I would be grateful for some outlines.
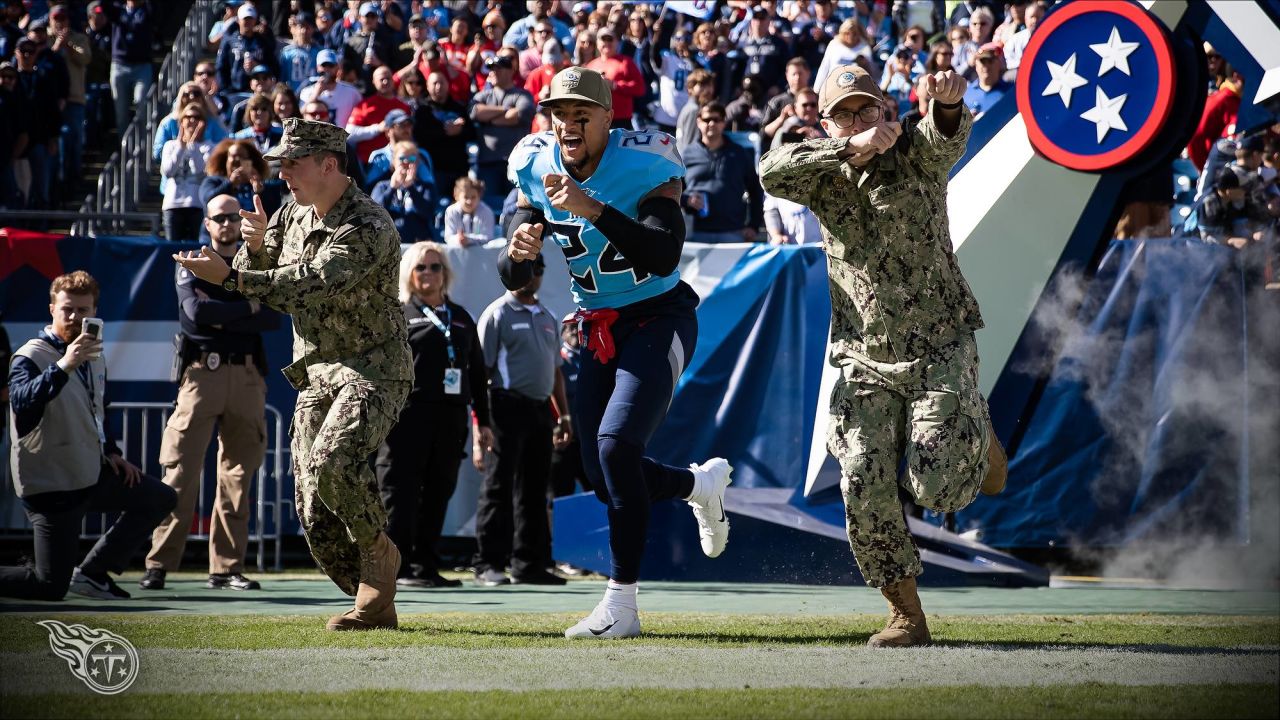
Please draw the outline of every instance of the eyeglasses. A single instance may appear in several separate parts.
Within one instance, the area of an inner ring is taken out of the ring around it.
[[[182,97],[203,97],[203,91],[196,89],[190,89],[182,93]]]
[[[979,63],[984,65],[991,64],[995,62],[996,58],[988,56],[989,57],[981,57],[977,59]]]
[[[212,222],[217,225],[235,224],[241,222],[241,217],[235,213],[227,213],[210,216],[208,219]]]
[[[434,273],[439,273],[443,271],[444,267],[443,263],[435,262],[437,263],[424,264],[420,263],[415,265],[414,268],[415,272],[423,272],[429,270]]]
[[[551,32],[549,29],[536,29],[535,32],[537,34],[547,34]]]
[[[817,107],[817,103],[809,102],[811,103],[801,103],[800,106],[802,108],[813,108]]]
[[[208,70],[197,70],[194,74],[195,77],[206,77],[213,76],[215,72]]]
[[[840,111],[827,116],[838,128],[844,129],[852,126],[856,118],[860,119],[864,122],[870,123],[878,121],[881,117],[884,109],[879,105],[872,104],[863,107],[856,111]]]
[[[923,36],[916,34],[908,34],[905,38],[909,41],[915,41],[922,40]]]
[[[699,117],[697,121],[704,123],[721,123],[725,122],[725,119],[721,117]]]
[[[23,55],[34,54],[35,51],[34,48],[27,47],[25,48],[19,48],[16,52]]]
[[[202,121],[204,118],[200,116],[196,115],[188,115],[181,118],[184,121]]]

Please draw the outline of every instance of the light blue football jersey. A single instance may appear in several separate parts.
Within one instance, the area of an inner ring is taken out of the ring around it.
[[[557,141],[550,131],[527,136],[518,144],[509,160],[508,176],[532,204],[547,217],[543,240],[548,237],[561,247],[568,263],[575,302],[584,309],[618,308],[657,296],[673,288],[679,281],[679,270],[664,276],[656,276],[634,268],[594,225],[585,219],[551,207],[543,185],[543,177],[548,174],[566,174]],[[607,204],[631,218],[637,218],[637,203],[653,189],[673,178],[684,178],[685,170],[673,138],[662,131],[642,132],[613,129],[600,163],[593,175],[580,185],[587,195]]]

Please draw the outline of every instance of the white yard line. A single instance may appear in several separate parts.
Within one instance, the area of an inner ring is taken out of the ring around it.
[[[1041,686],[1099,683],[1129,685],[1257,683],[1277,684],[1280,673],[1280,651],[1274,647],[1221,652],[1183,648],[1130,650],[1054,647],[1019,649],[934,647],[909,651],[877,651],[862,647],[810,647],[670,648],[626,642],[610,644],[567,644],[562,648],[485,649],[427,648],[373,649],[293,649],[258,651],[143,649],[140,660],[141,675],[129,693],[187,693],[295,691],[312,692],[370,689],[433,690],[511,690],[627,688],[867,688],[978,685],[997,686]],[[0,653],[0,695],[86,693],[85,687],[71,676],[65,662],[48,651]]]

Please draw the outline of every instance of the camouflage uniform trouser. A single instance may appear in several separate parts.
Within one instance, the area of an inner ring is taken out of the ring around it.
[[[968,506],[976,496],[988,467],[987,453],[990,440],[988,407],[978,388],[978,359],[972,334],[966,334],[923,358],[903,363],[880,363],[862,356],[843,368],[842,378],[832,393],[827,448],[839,460],[849,542],[866,583],[879,588],[922,573],[920,554],[908,529],[899,497],[900,484],[918,505],[940,512],[953,512]],[[899,468],[905,456],[905,473],[899,481]]]
[[[326,389],[311,387],[300,391],[291,429],[296,508],[312,554],[319,567],[348,595],[356,595],[361,575],[361,548],[369,549],[386,524],[386,516],[376,479],[368,461],[393,427],[409,391],[408,383],[378,383],[362,380],[348,382]]]

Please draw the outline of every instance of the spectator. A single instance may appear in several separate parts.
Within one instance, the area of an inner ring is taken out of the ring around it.
[[[524,89],[513,85],[514,61],[509,55],[501,54],[488,61],[490,82],[475,95],[469,108],[469,117],[474,124],[480,144],[476,170],[477,178],[483,181],[491,197],[500,200],[513,188],[506,173],[508,159],[517,144],[529,131],[535,109],[533,99]]]
[[[20,348],[13,356],[8,382],[12,480],[34,530],[35,565],[0,568],[0,596],[60,601],[68,591],[99,599],[117,600],[131,597],[109,576],[123,572],[132,556],[159,521],[173,509],[177,500],[173,490],[127,461],[106,430],[107,365],[102,359],[102,341],[82,332],[83,320],[97,316],[99,284],[83,270],[56,277],[50,288],[52,323]],[[83,518],[91,511],[122,513],[76,567],[75,556]]]
[[[1220,53],[1209,43],[1205,42],[1203,46],[1206,59],[1206,64],[1209,78],[1207,91],[1210,95],[1217,91],[1230,77],[1230,67]]]
[[[477,554],[474,561],[476,585],[495,586],[511,582],[560,586],[566,581],[546,571],[548,564],[549,526],[546,499],[553,442],[553,426],[547,400],[552,399],[561,416],[568,415],[559,352],[559,321],[537,300],[545,265],[539,254],[528,284],[495,300],[482,314],[478,324],[480,341],[489,373],[497,461],[482,481],[476,519]],[[508,578],[503,571],[510,563],[513,578]],[[505,252],[499,260],[500,269],[507,258]]]
[[[751,13],[748,31],[741,41],[740,51],[746,57],[739,76],[757,76],[766,94],[773,95],[780,91],[783,83],[784,68],[787,52],[784,43],[772,34],[769,22],[769,11],[762,7],[758,7]]]
[[[771,141],[770,148],[777,148],[784,144],[825,137],[827,136],[820,124],[817,93],[810,88],[803,88],[797,93],[789,114]]]
[[[422,60],[417,69],[427,78],[433,72],[439,72],[447,78],[451,97],[461,103],[468,103],[471,97],[472,78],[468,73],[448,63],[444,58],[443,54],[435,43],[430,43],[422,50]],[[406,72],[408,68],[402,69],[402,73]],[[515,53],[514,49],[510,49],[511,53]],[[513,84],[516,82],[513,76]]]
[[[105,86],[107,95],[110,93],[111,41],[112,33],[109,20],[99,1],[95,0],[89,4],[87,37],[91,48],[91,59],[86,68],[85,80],[87,88],[87,114],[91,123],[100,122],[110,128],[115,114],[102,112],[96,86]]]
[[[289,29],[291,41],[281,48],[279,55],[279,64],[283,81],[296,92],[302,89],[310,80],[317,66],[318,56],[323,47],[315,41],[316,28],[314,18],[309,12],[297,12],[289,18]]]
[[[317,7],[315,40],[322,50],[327,49],[338,53],[342,48],[346,37],[341,33],[342,27],[341,23],[336,21],[334,12],[326,7]]]
[[[11,209],[22,209],[26,205],[19,189],[15,172],[15,162],[25,155],[29,143],[30,133],[29,129],[30,115],[26,108],[25,97],[17,91],[18,72],[11,62],[2,62],[0,66],[0,207]]]
[[[400,141],[391,146],[394,153],[394,168],[390,177],[375,184],[369,197],[386,209],[403,241],[410,242],[435,239],[434,216],[435,208],[432,197],[433,187],[422,179],[419,173],[419,148],[411,141]]]
[[[522,76],[528,77],[544,64],[543,55],[547,42],[555,40],[554,28],[549,18],[536,23],[529,38],[528,46],[519,53],[519,68]]]
[[[766,91],[760,79],[754,76],[748,75],[742,79],[741,94],[726,106],[727,120],[726,130],[732,132],[750,132],[758,130],[763,116]]]
[[[392,109],[387,115],[383,123],[386,127],[384,134],[384,146],[370,154],[365,175],[364,182],[370,189],[379,182],[390,177],[396,166],[394,144],[412,140],[413,119],[402,109]],[[426,152],[418,149],[419,160],[417,169],[420,181],[425,184],[434,187],[435,183],[432,160]]]
[[[928,58],[925,63],[925,74],[931,75],[953,69],[954,50],[949,40],[939,40],[930,46]]]
[[[281,141],[283,130],[280,119],[275,116],[271,99],[265,95],[255,94],[246,101],[243,120],[246,127],[232,135],[233,138],[252,140],[259,152],[264,154]]]
[[[613,113],[612,128],[633,129],[632,119],[635,111],[635,102],[647,92],[643,76],[633,59],[627,55],[619,53],[617,35],[613,29],[606,27],[596,32],[598,57],[585,66],[598,72],[610,83]]]
[[[796,53],[799,58],[805,60],[810,69],[820,66],[831,43],[836,37],[844,23],[833,12],[835,3],[831,0],[814,0],[812,17],[795,23]]]
[[[988,43],[980,48],[975,56],[978,82],[967,89],[964,100],[965,104],[972,112],[975,120],[1001,100],[1007,94],[1013,91],[1014,85],[1003,78],[1003,52],[1000,46],[994,43]]]
[[[360,5],[359,29],[348,36],[345,41],[344,56],[348,67],[356,68],[361,79],[368,82],[377,68],[385,66],[392,66],[397,57],[397,45],[394,41],[391,30],[382,24],[383,13],[376,2],[365,2]]]
[[[506,22],[499,11],[491,11],[482,20],[482,35],[478,41],[473,44],[466,60],[465,71],[475,77],[484,72],[484,62],[495,55],[502,46],[502,41],[506,28]]]
[[[116,130],[122,135],[131,118],[131,105],[141,105],[153,81],[151,61],[151,46],[154,32],[151,13],[146,0],[126,0],[123,7],[113,2],[104,2],[99,6],[106,14],[111,24],[112,34],[112,61],[110,75],[111,90],[115,105]]]
[[[531,32],[541,21],[549,21],[554,29],[553,35],[560,42],[562,47],[568,47],[572,44],[573,36],[568,25],[556,18],[551,16],[551,11],[554,5],[553,0],[530,0],[527,4],[529,14],[510,24],[509,28],[503,39],[504,44],[513,46],[518,50],[523,50],[527,48],[531,39]]]
[[[866,34],[861,24],[853,17],[841,23],[834,40],[827,44],[826,49],[814,78],[814,86],[821,86],[827,76],[834,68],[858,62],[868,69],[871,67],[871,49],[866,40]]]
[[[995,15],[990,7],[983,6],[976,9],[971,16],[969,25],[970,39],[976,46],[980,47],[994,40],[994,34],[996,27]]]
[[[427,30],[426,20],[420,15],[415,15],[408,22],[408,39],[397,46],[392,66],[397,70],[397,76],[404,70],[411,68],[417,68],[421,60],[420,52],[433,40]]]
[[[12,60],[15,53],[17,41],[25,35],[19,24],[19,21],[24,13],[25,9],[21,0],[4,0],[0,5],[0,61],[7,61]]]
[[[240,131],[247,127],[249,123],[246,113],[249,100],[255,95],[270,97],[279,83],[270,69],[264,65],[257,65],[250,71],[250,82],[251,94],[235,104],[231,112],[233,131]]]
[[[179,389],[174,410],[163,432],[159,457],[165,471],[164,483],[175,490],[179,501],[172,514],[155,529],[140,588],[151,590],[163,589],[168,571],[178,570],[201,489],[200,482],[208,445],[216,423],[218,429],[219,459],[209,533],[209,589],[257,590],[260,584],[242,575],[248,542],[250,489],[265,455],[267,431],[264,415],[267,365],[262,333],[280,327],[280,314],[220,285],[197,278],[179,266],[176,277],[180,331],[177,355]],[[241,221],[237,199],[222,194],[210,200],[204,224],[210,239],[208,248],[230,263],[241,240]]]
[[[64,133],[62,134],[64,154],[64,178],[80,178],[86,123],[86,70],[92,58],[92,50],[88,36],[72,29],[69,9],[61,4],[51,7],[48,21],[54,38],[49,49],[63,59],[68,75],[68,93],[63,110]]]
[[[216,196],[226,194],[236,197],[245,211],[255,211],[254,195],[259,195],[268,216],[273,215],[282,203],[280,180],[268,180],[268,164],[254,142],[249,140],[228,138],[218,143],[210,155],[205,171],[206,176],[200,186],[200,203],[205,206]],[[202,233],[201,241],[208,242],[207,234]]]
[[[1025,27],[1013,35],[1003,49],[1007,68],[1007,79],[1011,81],[1015,79],[1024,52],[1032,35],[1046,11],[1045,5],[1037,0],[1028,4],[1024,11],[1024,17]]]
[[[383,121],[392,110],[400,110],[405,123],[412,123],[411,108],[396,96],[394,76],[390,67],[383,66],[374,71],[373,78],[375,93],[365,98],[356,105],[351,114],[346,127],[350,142],[356,143],[356,155],[363,164],[367,162],[371,153],[386,144],[386,125]]]
[[[1187,154],[1198,170],[1204,170],[1212,147],[1221,138],[1225,137],[1234,127],[1237,120],[1243,92],[1243,77],[1232,68],[1230,77],[1206,101],[1200,121],[1187,146]]]
[[[690,73],[686,81],[686,88],[689,99],[681,110],[677,118],[676,137],[677,146],[681,153],[699,137],[698,122],[698,109],[715,100],[715,78],[708,70],[698,69]]]
[[[920,73],[916,72],[917,63],[915,51],[908,45],[899,45],[895,50],[894,55],[886,64],[885,73],[887,80],[882,83],[881,88],[887,98],[892,98],[903,114],[911,107],[910,97],[917,77]]]
[[[61,107],[65,100],[67,87],[64,75],[59,75],[55,66],[37,63],[38,43],[24,36],[17,44],[16,59],[17,82],[15,90],[23,98],[25,109],[29,113],[27,159],[30,167],[31,181],[26,207],[33,209],[48,209],[51,205],[50,189],[57,156],[62,117]]]
[[[215,107],[220,120],[226,128],[230,126],[230,117],[232,106],[228,98],[219,86],[215,64],[210,61],[202,61],[196,64],[193,74],[193,81],[199,84]]]
[[[332,110],[334,124],[345,127],[354,108],[362,99],[360,91],[350,84],[338,79],[338,55],[331,50],[322,50],[317,57],[317,68],[320,74],[317,81],[299,91],[299,98],[304,104],[313,100],[319,100]]]
[[[466,107],[450,97],[447,78],[441,73],[433,73],[427,80],[427,101],[414,117],[413,138],[420,148],[426,148],[431,158],[437,188],[451,188],[456,180],[467,173],[470,161],[466,145],[476,138],[475,128],[471,121]]]
[[[724,106],[714,101],[700,108],[698,115],[699,139],[682,151],[686,167],[685,190],[681,201],[692,229],[691,241],[712,243],[755,241],[758,227],[763,224],[763,192],[756,170],[754,152],[728,140],[724,135],[726,115]]]
[[[203,103],[191,102],[183,107],[179,117],[180,127],[178,137],[168,141],[163,145],[160,166],[161,175],[166,180],[162,206],[165,237],[171,241],[186,241],[198,238],[203,211],[199,199],[200,186],[205,177],[205,170],[215,143],[205,136],[208,119],[207,108]]]
[[[257,66],[268,67],[273,77],[279,76],[275,38],[260,21],[257,10],[252,4],[243,4],[237,11],[238,32],[228,34],[219,47],[216,62],[220,87],[229,92],[252,92],[250,80]]]
[[[694,32],[695,62],[702,68],[712,74],[713,85],[712,90],[716,98],[723,102],[731,101],[735,85],[735,73],[726,47],[722,48],[715,24],[707,22],[698,26]]]
[[[1026,27],[1025,12],[1032,0],[1006,0],[1007,10],[1005,21],[994,30],[992,41],[1006,47],[1011,42],[1014,35]]]
[[[788,61],[785,72],[788,91],[770,98],[766,105],[761,120],[761,145],[766,148],[770,147],[774,137],[787,119],[793,117],[794,109],[792,105],[798,92],[805,88],[811,87],[809,81],[811,74],[807,62],[801,57],[795,57]]]
[[[567,66],[564,55],[557,40],[549,39],[543,45],[542,64],[527,76],[523,85],[532,98],[538,99],[542,96],[544,88],[548,88],[554,75]]]
[[[589,29],[579,33],[574,40],[572,58],[575,66],[585,67],[598,57],[598,52],[596,31]]]
[[[1240,171],[1232,167],[1225,167],[1220,169],[1214,179],[1214,186],[1199,211],[1199,228],[1202,238],[1207,242],[1225,244],[1237,249],[1242,249],[1254,242],[1263,240],[1264,229],[1275,222],[1268,212],[1265,198],[1249,192],[1241,178]]]
[[[483,245],[495,237],[495,216],[493,210],[483,203],[484,185],[479,181],[464,176],[457,179],[453,188],[454,202],[446,208],[444,216],[444,239],[451,246],[466,247],[472,245]]]
[[[224,3],[221,18],[212,23],[207,39],[210,50],[219,47],[224,37],[229,33],[237,31],[237,18],[236,14],[239,3],[233,0]]]
[[[447,297],[454,276],[443,247],[430,241],[413,244],[402,256],[400,267],[400,300],[409,331],[408,340],[414,363],[414,382],[399,419],[378,450],[375,463],[376,476],[387,513],[387,534],[403,554],[396,582],[399,586],[436,588],[461,586],[461,581],[442,578],[439,572],[441,565],[436,549],[450,499],[456,487],[460,462],[464,455],[472,408],[476,416],[476,441],[485,448],[494,445],[489,417],[488,378],[475,322],[467,310]],[[475,462],[481,467],[484,456],[476,454]]]
[[[301,112],[302,119],[315,120],[332,124],[332,113],[328,106],[319,101],[314,100],[303,104]]]
[[[952,69],[970,82],[976,80],[975,56],[979,46],[970,39],[970,30],[966,27],[953,27],[949,32],[949,38],[953,54],[952,59]]]
[[[278,121],[282,123],[286,119],[293,117],[300,117],[299,101],[296,95],[289,85],[281,83],[276,86],[271,96],[273,110]]]
[[[449,23],[451,15],[449,8],[443,6],[441,0],[423,0],[422,15],[425,19],[429,36],[433,40],[438,40]]]
[[[161,120],[156,135],[153,139],[153,158],[159,163],[166,143],[179,137],[182,129],[181,120],[183,108],[192,103],[197,103],[203,105],[205,122],[202,136],[197,140],[217,143],[229,136],[218,114],[218,110],[199,83],[190,81],[181,85],[174,101],[171,113]],[[161,192],[166,191],[162,180]]]
[[[670,40],[670,49],[665,35],[661,29],[653,42],[649,45],[650,53],[648,59],[651,69],[658,77],[658,102],[655,109],[654,118],[660,129],[674,136],[680,111],[688,101],[689,96],[685,80],[697,66],[694,58],[691,36],[687,30],[678,25]]]
[[[896,27],[918,27],[924,38],[943,33],[946,28],[946,17],[944,4],[939,0],[896,0],[893,5],[892,17]]]

